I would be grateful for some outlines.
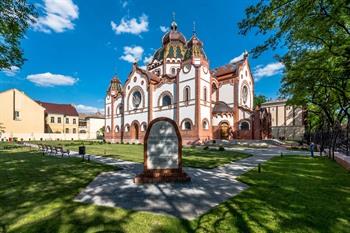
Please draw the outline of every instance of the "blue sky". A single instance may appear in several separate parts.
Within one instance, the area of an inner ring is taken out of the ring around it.
[[[246,50],[248,51],[263,41],[263,37],[250,34],[245,37],[238,34],[237,23],[244,18],[244,9],[257,1],[253,0],[235,1],[230,0],[208,1],[199,0],[193,1],[184,0],[174,1],[154,0],[150,1],[132,0],[45,0],[29,2],[35,3],[40,13],[38,21],[27,33],[21,43],[27,60],[21,69],[14,67],[10,70],[0,71],[0,91],[12,88],[17,88],[22,90],[34,99],[51,102],[76,104],[80,111],[92,111],[103,108],[103,101],[109,82],[113,75],[117,74],[124,83],[130,70],[133,60],[137,59],[141,67],[155,50],[160,47],[163,30],[170,26],[173,11],[179,29],[189,39],[192,34],[194,20],[195,21],[197,35],[204,43],[204,49],[209,59],[211,68],[226,64]],[[273,57],[278,51],[270,51],[265,53],[257,59],[250,58],[251,68],[255,75],[255,93],[265,95],[271,98],[277,98],[283,66],[275,61]]]

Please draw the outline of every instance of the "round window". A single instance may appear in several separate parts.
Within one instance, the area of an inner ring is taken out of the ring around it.
[[[132,102],[135,108],[138,108],[140,106],[142,97],[140,92],[139,91],[135,91],[132,96],[133,97]]]

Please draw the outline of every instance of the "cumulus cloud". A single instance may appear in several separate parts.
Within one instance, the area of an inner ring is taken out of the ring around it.
[[[44,15],[37,18],[37,22],[33,25],[35,30],[41,31],[47,33],[55,32],[60,33],[65,31],[74,29],[73,21],[79,17],[79,10],[78,6],[74,4],[72,0],[44,0]]]
[[[1,71],[7,76],[12,77],[14,76],[19,72],[20,68],[16,66],[11,66],[10,68],[4,69]]]
[[[160,30],[165,33],[166,32],[170,29],[169,28],[165,26],[160,26]]]
[[[126,46],[122,49],[124,49],[124,55],[119,58],[121,59],[128,62],[133,63],[138,61],[141,60],[144,50],[141,46],[136,46],[132,47]]]
[[[153,55],[149,55],[149,56],[144,58],[143,63],[146,65],[150,63],[152,61]]]
[[[103,108],[99,108],[91,106],[80,104],[76,104],[78,105],[74,105],[76,109],[79,113],[94,113],[98,112],[103,113],[104,111],[104,109]]]
[[[147,15],[144,14],[138,18],[138,21],[136,18],[126,19],[125,17],[121,19],[120,23],[119,25],[112,21],[111,22],[111,26],[113,31],[117,34],[128,33],[132,34],[137,35],[141,34],[143,32],[147,32],[148,30],[148,26],[149,24]]]
[[[28,75],[26,79],[30,81],[39,86],[45,87],[62,86],[71,86],[75,84],[78,80],[78,79],[72,77],[59,74],[53,74],[49,72],[45,73]]]
[[[265,65],[266,66],[260,65],[256,66],[253,73],[254,73],[254,78],[256,82],[263,78],[273,76],[279,74],[283,72],[284,66],[282,63],[278,62],[274,63],[272,63]]]

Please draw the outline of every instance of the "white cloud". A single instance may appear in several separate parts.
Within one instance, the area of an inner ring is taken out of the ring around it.
[[[245,52],[242,53],[242,54],[230,60],[230,63],[235,63],[239,61],[244,59]]]
[[[145,65],[149,64],[152,60],[153,59],[153,55],[149,55],[149,56],[144,58],[143,62]]]
[[[60,86],[71,86],[75,84],[78,80],[78,79],[68,76],[57,74],[53,74],[49,72],[45,73],[28,75],[26,79],[30,81],[39,86],[47,87]]]
[[[128,1],[120,1],[121,4],[124,9],[128,4]]]
[[[33,25],[35,30],[41,31],[47,33],[55,32],[60,33],[65,31],[74,29],[73,21],[78,18],[79,14],[79,10],[78,6],[74,4],[72,0],[44,0],[44,16],[40,16],[37,20],[37,22]]]
[[[265,77],[267,77],[274,76],[274,75],[282,73],[284,66],[282,63],[278,62],[274,63],[267,64],[266,66],[259,65],[255,67],[254,72],[254,78],[256,82]]]
[[[20,68],[16,66],[11,66],[10,68],[4,69],[2,70],[3,74],[4,72],[6,76],[12,77],[14,76],[19,72]]]
[[[169,28],[164,26],[160,26],[160,30],[165,33],[166,32],[170,29]]]
[[[104,111],[104,109],[91,106],[80,104],[76,105],[74,105],[78,112],[81,113],[94,113],[98,112],[103,113]]]
[[[141,46],[136,46],[132,47],[126,46],[124,48],[124,55],[119,58],[130,63],[136,62],[141,60],[144,50]]]
[[[118,26],[115,22],[111,21],[111,26],[113,31],[117,34],[126,33],[130,33],[136,35],[138,35],[143,32],[147,32],[148,30],[148,24],[149,26],[148,18],[144,13],[142,16],[138,18],[138,21],[136,18],[126,19],[125,17],[121,19],[120,23]]]

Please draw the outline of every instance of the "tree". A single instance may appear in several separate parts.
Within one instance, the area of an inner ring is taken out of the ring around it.
[[[0,3],[0,70],[6,69],[10,69],[13,67],[21,67],[24,62],[23,52],[20,46],[20,42],[29,26],[35,21],[36,13],[33,5],[26,2],[26,0],[1,0]]]
[[[268,37],[262,44],[251,50],[255,58],[268,49],[275,49],[282,45],[288,52],[275,57],[286,66],[282,82],[281,93],[286,97],[290,98],[289,103],[306,106],[310,114],[317,114],[320,118],[315,128],[326,128],[329,133],[330,151],[334,159],[334,150],[341,126],[345,121],[349,126],[350,92],[350,8],[347,0],[277,0],[265,1],[261,0],[257,4],[246,9],[246,18],[239,23],[240,33],[245,34],[257,28],[257,32]]]
[[[263,95],[254,95],[254,102],[253,100],[254,104],[253,103],[255,109],[256,106],[261,106],[261,104],[267,101],[267,97]]]

